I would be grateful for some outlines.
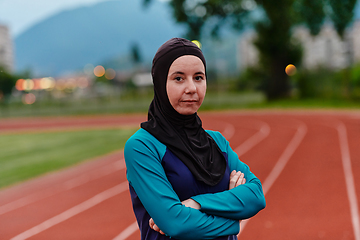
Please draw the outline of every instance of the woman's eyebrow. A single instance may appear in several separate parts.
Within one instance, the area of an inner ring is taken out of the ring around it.
[[[170,76],[175,75],[184,75],[185,73],[180,71],[176,71],[172,73],[171,72]],[[201,71],[197,72],[193,75],[205,75],[205,73]]]
[[[175,75],[179,74],[180,75],[184,75],[184,73],[180,71],[177,71],[170,74],[171,75]]]
[[[200,71],[201,72],[196,72],[195,75],[196,75],[200,74],[205,75],[205,73]]]

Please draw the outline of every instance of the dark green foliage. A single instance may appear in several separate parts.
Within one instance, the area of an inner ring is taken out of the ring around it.
[[[4,102],[8,99],[11,94],[16,82],[17,78],[9,73],[2,67],[0,67],[0,102]]]
[[[300,0],[295,2],[295,7],[299,12],[305,23],[309,29],[311,34],[314,36],[317,35],[320,31],[325,17],[324,4],[324,0]]]
[[[360,65],[356,65],[352,67],[350,74],[350,96],[351,98],[356,100],[360,100]]]
[[[254,43],[259,52],[259,73],[263,80],[261,85],[269,100],[289,97],[291,89],[289,77],[285,74],[285,67],[289,64],[294,64],[298,67],[301,62],[302,56],[302,47],[292,39],[292,28],[300,24],[305,24],[309,29],[312,35],[318,34],[327,15],[332,19],[339,35],[342,37],[346,26],[353,20],[353,9],[357,0],[254,0],[264,13],[263,18],[253,23],[257,34],[257,38]],[[207,21],[211,21],[212,30],[213,36],[218,36],[219,29],[226,23],[230,21],[236,29],[241,29],[248,18],[251,9],[246,9],[243,4],[250,0],[195,0],[191,1],[181,0],[173,0],[169,2],[173,10],[173,16],[179,22],[188,25],[188,37],[191,39],[199,39],[201,35],[201,31]],[[152,0],[144,0],[145,5],[149,4]],[[329,8],[331,11],[324,11]]]
[[[352,20],[354,15],[353,11],[356,3],[356,0],[328,0],[331,10],[330,16],[339,35],[343,38],[345,29],[347,26]]]
[[[264,81],[263,81],[265,74],[264,72],[257,68],[246,68],[242,73],[237,81],[236,87],[238,91],[259,90],[263,90],[264,88]]]
[[[314,98],[329,99],[337,99],[341,98],[341,82],[339,78],[339,73],[336,74],[328,69],[324,68],[320,68],[311,71],[307,70],[300,71],[296,76],[295,81],[299,94],[299,98],[304,99]]]
[[[300,63],[302,55],[301,46],[293,41],[291,41],[291,28],[294,24],[295,19],[292,6],[294,1],[292,0],[279,0],[277,3],[279,4],[277,8],[273,8],[273,1],[269,0],[263,0],[262,5],[267,13],[267,18],[257,23],[255,27],[258,35],[254,43],[259,51],[259,66],[264,74],[264,82],[263,87],[269,100],[280,98],[288,97],[290,92],[289,77],[286,75],[285,70],[286,66],[291,63],[297,65]]]
[[[336,71],[333,71],[330,69],[322,67],[312,70],[303,70],[297,73],[294,77],[294,82],[298,93],[298,97],[302,99],[312,99],[316,98],[337,100],[341,99],[360,100],[360,66],[355,66],[350,69],[344,69]],[[344,75],[349,75],[345,77],[350,79],[350,84],[346,81],[344,81]]]
[[[219,29],[228,21],[230,21],[233,27],[237,29],[242,29],[244,26],[244,21],[248,12],[241,5],[241,1],[231,0],[196,0],[192,1],[180,0],[171,0],[169,3],[173,11],[173,17],[178,22],[186,25],[188,29],[187,35],[186,37],[190,39],[200,39],[205,22],[212,21],[212,25],[210,31],[213,37],[218,37]],[[148,6],[153,0],[144,0],[144,6]]]

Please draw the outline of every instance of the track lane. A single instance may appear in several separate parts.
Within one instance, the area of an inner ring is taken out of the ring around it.
[[[123,186],[121,183],[117,192],[113,192],[113,196],[103,196],[107,198],[102,201],[72,217],[53,226],[28,239],[40,240],[57,239],[111,239],[115,237],[121,229],[125,229],[129,221],[135,221],[132,211],[130,197],[128,191],[128,184],[126,181]],[[71,231],[66,231],[66,229],[71,229]]]
[[[310,116],[310,122],[308,117],[297,117],[297,119],[303,120],[308,126],[308,133],[278,179],[268,193],[266,197],[267,201],[267,206],[265,210],[250,221],[241,239],[316,239],[320,238],[331,239],[354,239],[352,234],[351,221],[344,179],[342,175],[342,165],[337,133],[332,129],[322,126],[323,117],[315,118]]]
[[[228,136],[233,135],[230,139],[230,143],[233,148],[256,133],[256,129],[250,127],[249,123],[253,120],[266,122],[271,129],[270,135],[240,157],[248,164],[252,170],[263,182],[268,175],[286,145],[296,131],[290,123],[292,119],[298,119],[305,122],[309,127],[310,136],[306,136],[304,141],[288,163],[267,195],[267,208],[250,221],[241,235],[241,239],[310,239],[327,238],[334,236],[338,239],[355,239],[351,225],[351,219],[344,178],[334,181],[333,172],[337,174],[341,170],[340,153],[340,146],[335,144],[337,140],[337,131],[321,124],[325,121],[329,121],[329,116],[335,117],[331,114],[296,114],[292,113],[280,114],[268,114],[230,113],[226,118],[227,125],[219,125],[220,116],[216,117],[212,114],[206,114],[202,117],[205,129],[212,126],[213,130],[227,131]],[[105,237],[94,234],[92,239],[113,239],[135,220],[132,210],[129,196],[122,197],[119,194],[37,235],[32,239],[40,239],[40,236],[53,236],[66,232],[68,239],[79,239],[81,232],[71,234],[70,228],[80,222],[85,226],[83,234],[86,234],[86,228],[100,230],[113,233]],[[347,114],[335,115],[343,122],[348,130],[349,148],[353,168],[356,193],[360,194],[359,183],[359,160],[359,144],[359,119]],[[93,216],[107,215],[111,220],[108,225],[112,226],[111,222],[117,222],[116,230],[112,230],[101,223],[107,219]],[[301,162],[312,165],[308,172],[313,173],[318,172],[318,178],[313,174],[302,176],[299,172],[303,171],[304,167]],[[138,230],[126,238],[132,240],[140,239]],[[17,195],[11,189],[7,189],[8,195]],[[292,184],[297,190],[304,189],[304,194],[288,186]],[[319,195],[327,198],[325,204],[321,201]],[[319,155],[328,157],[321,163]],[[291,203],[298,206],[298,210],[290,207]],[[334,216],[339,217],[341,221],[334,222]],[[334,210],[340,211],[332,214],[325,212]],[[119,224],[121,217],[127,224]],[[310,195],[314,198],[310,200],[303,195]],[[3,195],[0,191],[0,207]],[[126,209],[120,209],[119,205],[126,206]],[[285,224],[281,229],[278,225],[279,223]],[[212,120],[218,120],[218,122],[211,124]],[[235,126],[233,130],[229,130],[231,125]],[[107,178],[99,178],[100,182]],[[3,221],[0,214],[0,224]],[[87,186],[85,184],[77,189]],[[125,201],[124,205],[118,204]],[[16,189],[22,189],[17,185]],[[265,233],[259,235],[259,231]],[[76,234],[77,238],[71,238]],[[24,217],[24,211],[21,217]],[[322,169],[323,173],[318,169]],[[124,171],[120,171],[124,175]]]
[[[36,202],[27,205],[23,207],[2,215],[0,221],[0,232],[4,233],[4,238],[8,239],[35,227],[36,228],[46,226],[50,223],[56,222],[58,218],[62,218],[64,216],[56,217],[57,216],[63,214],[67,215],[72,214],[66,211],[72,212],[77,210],[71,210],[73,207],[83,203],[103,192],[115,187],[122,182],[124,187],[125,185],[124,191],[128,189],[125,174],[121,174],[120,172],[116,172],[101,178],[96,181],[92,181],[66,191],[62,191],[54,195]],[[111,192],[117,191],[117,188]],[[50,220],[55,217],[55,220]],[[109,196],[106,192],[105,195]],[[98,196],[94,201],[99,198]],[[86,203],[85,206],[89,206]]]

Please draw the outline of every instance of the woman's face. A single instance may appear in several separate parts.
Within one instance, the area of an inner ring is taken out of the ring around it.
[[[168,74],[166,86],[167,93],[170,103],[175,110],[179,113],[183,115],[189,115],[194,114],[198,110],[202,103],[205,96],[206,90],[206,83],[205,68],[203,63],[200,58],[192,55],[185,55],[178,58],[174,61],[170,67]]]

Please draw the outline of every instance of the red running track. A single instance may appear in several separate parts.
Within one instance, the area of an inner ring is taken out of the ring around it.
[[[359,206],[360,200],[360,111],[344,112],[309,111],[297,112],[254,111],[244,112],[200,113],[205,128],[221,131],[241,158],[262,181],[267,203],[267,207],[252,219],[242,222],[239,239],[275,240],[282,239],[349,239],[360,240]],[[120,150],[75,167],[44,176],[0,191],[0,239],[96,239],[137,240],[139,235],[131,205],[125,173],[125,166],[122,151]],[[74,128],[109,127],[138,124],[147,117],[143,115],[135,115],[123,116],[94,117],[34,118],[19,121],[11,119],[0,121],[0,132],[51,130]]]

